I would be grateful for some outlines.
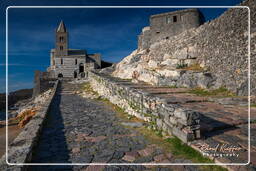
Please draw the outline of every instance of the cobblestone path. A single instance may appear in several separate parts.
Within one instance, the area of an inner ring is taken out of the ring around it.
[[[131,162],[135,163],[152,162],[164,163],[191,162],[183,159],[176,159],[169,153],[158,147],[154,144],[149,144],[145,137],[133,129],[130,129],[121,125],[119,119],[114,111],[102,102],[95,100],[87,99],[73,93],[78,88],[74,85],[66,83],[62,83],[62,86],[55,97],[49,114],[46,122],[43,128],[40,138],[39,144],[33,156],[33,163],[93,163],[97,162],[104,163],[126,163]],[[130,166],[89,166],[85,165],[83,166],[31,166],[29,170],[107,170],[143,170],[152,169],[152,166],[138,166],[134,165]],[[198,170],[197,166],[155,166],[155,169],[160,170]]]

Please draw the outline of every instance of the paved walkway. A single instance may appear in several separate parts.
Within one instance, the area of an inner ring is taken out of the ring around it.
[[[165,151],[154,144],[150,144],[148,140],[143,135],[131,128],[132,129],[120,125],[120,118],[117,117],[114,111],[102,102],[83,98],[73,93],[75,91],[79,88],[74,85],[66,83],[63,83],[61,89],[55,97],[48,117],[45,125],[43,128],[41,138],[36,152],[34,153],[33,162],[38,163],[93,163],[97,162],[104,163],[118,163],[131,162],[138,163],[149,162],[170,163],[177,162],[192,162],[182,159],[177,159],[172,156],[172,154]],[[141,170],[152,169],[148,166],[31,166],[30,170],[87,170],[118,170],[122,169],[129,170]],[[194,166],[176,166],[162,167],[156,166],[160,170],[198,170],[198,167]]]
[[[149,85],[144,85],[140,87],[139,86],[135,89],[140,89],[153,95],[164,98],[168,103],[173,104],[178,104],[181,106],[200,112],[201,139],[192,143],[192,146],[202,152],[214,154],[213,150],[204,150],[204,147],[215,147],[219,145],[220,150],[222,146],[226,151],[218,152],[218,154],[222,154],[233,153],[239,155],[237,156],[224,157],[214,156],[215,160],[222,163],[247,163],[248,159],[248,104],[247,97],[236,97],[230,98],[214,97],[203,97],[188,93],[188,89],[184,88],[173,88],[153,87]],[[256,170],[256,140],[253,135],[251,137],[251,159],[252,167]],[[255,133],[256,129],[256,108],[252,106],[251,110],[251,136]],[[231,150],[233,147],[238,149]]]
[[[190,93],[188,88],[181,88],[159,87],[150,85],[142,82],[134,83],[128,80],[123,80],[118,78],[114,78],[108,75],[102,74],[104,77],[108,77],[118,83],[147,93],[152,96],[160,97],[165,100],[169,104],[176,104],[185,108],[200,112],[200,121],[201,139],[196,141],[192,142],[191,146],[203,153],[209,154],[216,162],[227,163],[248,163],[248,157],[248,101],[247,97],[236,97],[206,96],[200,96]],[[254,135],[256,131],[256,108],[252,106],[251,111],[251,164],[247,168],[243,167],[243,169],[252,170],[256,170],[256,139]],[[241,170],[240,166],[233,166],[232,170]],[[218,147],[216,153],[215,151],[216,147]]]

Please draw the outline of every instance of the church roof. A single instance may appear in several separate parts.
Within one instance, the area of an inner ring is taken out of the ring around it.
[[[57,29],[57,32],[66,32],[66,27],[63,21],[61,21]]]
[[[79,50],[71,49],[73,50],[69,49],[68,51],[68,55],[85,55],[86,53],[86,51],[84,50]]]

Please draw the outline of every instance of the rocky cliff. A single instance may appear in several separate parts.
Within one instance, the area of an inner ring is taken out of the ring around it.
[[[199,27],[190,29],[170,38],[166,40],[162,40],[153,44],[147,49],[138,49],[134,51],[128,56],[118,63],[112,75],[118,77],[125,79],[131,79],[139,81],[144,81],[154,85],[182,87],[198,87],[214,89],[221,87],[225,87],[239,95],[247,95],[248,89],[248,8],[232,8],[223,13],[222,15],[214,20],[205,23]],[[240,5],[250,7],[251,17],[251,93],[255,95],[256,75],[255,71],[256,65],[256,45],[256,1],[252,0],[246,0]]]
[[[9,107],[13,107],[13,105],[19,101],[31,98],[32,96],[32,94],[33,90],[31,89],[20,89],[22,90],[13,91],[15,92],[10,92],[8,98],[8,103]],[[6,94],[4,93],[0,93],[0,111],[4,111],[6,106],[5,107],[6,103]]]

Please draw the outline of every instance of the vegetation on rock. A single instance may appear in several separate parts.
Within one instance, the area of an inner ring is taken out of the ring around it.
[[[196,63],[198,64],[193,64],[182,69],[188,70],[195,71],[202,71],[206,70],[199,65],[201,64]]]
[[[145,126],[137,128],[132,128],[135,129],[141,133],[152,143],[159,145],[159,146],[164,148],[167,152],[171,152],[175,157],[188,159],[196,163],[215,163],[210,159],[205,157],[199,152],[195,150],[191,147],[185,144],[175,136],[169,137],[171,136],[163,136],[166,135],[163,131],[156,129],[156,123],[154,122],[147,123],[144,121],[128,114],[121,108],[116,105],[111,103],[109,100],[105,99],[98,99],[104,102],[106,104],[111,106],[116,112],[118,117],[122,120],[126,121],[139,122],[143,122]],[[228,170],[220,166],[211,166],[213,165],[207,166],[208,165],[204,166],[199,166],[204,170],[221,171],[225,171]]]
[[[16,103],[21,100],[28,99],[32,97],[33,89],[23,89],[19,90],[9,93],[8,99],[8,103],[9,107],[11,107]],[[0,111],[3,110],[5,110],[6,102],[6,95],[5,93],[1,93],[0,96]]]
[[[36,108],[30,108],[32,109],[28,109],[24,111],[19,114],[18,115],[15,119],[18,121],[18,126],[21,128],[23,128],[32,118],[37,112],[39,110]]]
[[[221,87],[217,89],[212,90],[208,90],[201,88],[197,87],[197,88],[192,89],[188,91],[188,93],[197,94],[195,95],[204,96],[214,96],[229,97],[235,96],[235,94],[230,91],[226,88],[225,87]]]
[[[177,64],[176,69],[183,69],[188,67],[188,64],[181,63],[183,64]]]

